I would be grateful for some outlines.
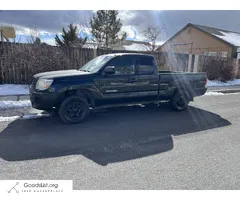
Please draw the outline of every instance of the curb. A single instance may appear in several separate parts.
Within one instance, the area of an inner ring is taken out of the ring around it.
[[[26,100],[30,99],[30,98],[29,94],[19,94],[15,95],[0,95],[0,101],[4,100],[9,101],[13,101]]]

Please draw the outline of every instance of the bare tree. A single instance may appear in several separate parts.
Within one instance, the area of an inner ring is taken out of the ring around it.
[[[141,35],[142,34],[145,39],[146,39],[149,44],[148,45],[150,49],[150,51],[155,51],[157,49],[157,45],[156,44],[159,39],[160,39],[161,35],[161,31],[159,27],[151,25],[152,26],[147,27],[147,29],[143,31],[142,31]]]

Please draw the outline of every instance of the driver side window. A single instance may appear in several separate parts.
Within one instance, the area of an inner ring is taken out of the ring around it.
[[[110,60],[109,66],[114,66],[115,68],[115,75],[131,75],[135,74],[135,59],[131,56],[121,56],[114,58],[111,62]]]

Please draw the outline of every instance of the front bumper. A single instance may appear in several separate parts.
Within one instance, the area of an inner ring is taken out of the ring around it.
[[[57,101],[58,94],[56,93],[47,93],[34,91],[30,91],[30,100],[33,108],[35,108],[41,110],[47,110],[52,109],[55,105],[56,99]]]

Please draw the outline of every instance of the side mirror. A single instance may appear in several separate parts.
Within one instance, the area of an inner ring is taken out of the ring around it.
[[[115,74],[115,67],[113,66],[107,66],[104,70],[105,74]]]

